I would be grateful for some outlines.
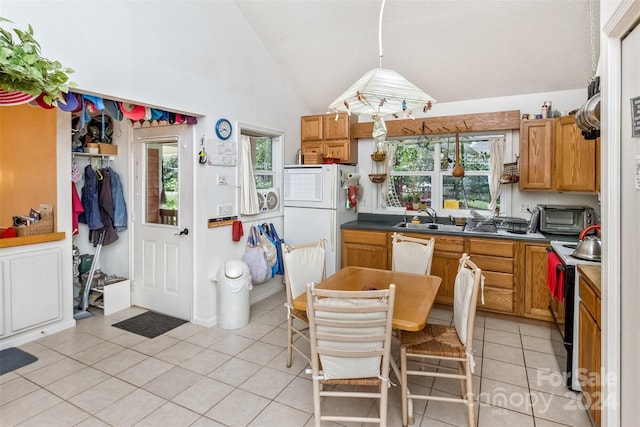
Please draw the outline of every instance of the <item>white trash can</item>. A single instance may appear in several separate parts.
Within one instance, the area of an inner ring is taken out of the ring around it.
[[[251,277],[249,268],[242,260],[229,260],[222,265],[218,273],[217,283],[218,317],[218,326],[223,329],[236,329],[244,327],[248,324],[250,315],[250,291],[252,287]]]

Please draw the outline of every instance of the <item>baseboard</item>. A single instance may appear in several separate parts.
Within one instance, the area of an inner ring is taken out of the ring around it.
[[[259,285],[254,285],[252,290],[250,292],[250,304],[252,305],[269,297],[284,289],[284,276],[280,275],[276,275],[270,280]]]

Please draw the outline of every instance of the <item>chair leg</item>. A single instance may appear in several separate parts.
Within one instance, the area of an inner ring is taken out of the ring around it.
[[[402,417],[402,425],[405,427],[408,425],[408,404],[407,391],[408,387],[407,382],[407,361],[406,348],[401,347],[400,354],[400,364],[401,376],[400,380],[401,386]]]
[[[474,400],[472,382],[472,378],[470,362],[468,358],[465,363],[466,373],[466,393],[465,398],[467,399],[468,413],[469,427],[475,427]]]
[[[460,388],[461,396],[464,400],[467,391],[466,388],[466,381],[464,378],[460,378]],[[458,362],[458,373],[461,375],[465,375],[465,362]]]
[[[389,383],[383,380],[380,385],[381,390],[380,391],[381,394],[379,408],[380,423],[380,427],[387,427],[387,410]]]
[[[288,321],[288,335],[287,356],[287,362],[286,364],[287,368],[291,367],[292,363],[292,354],[293,348],[292,350],[293,334],[292,330],[293,324],[293,317],[289,316]]]
[[[315,427],[321,427],[321,404],[320,391],[322,390],[322,386],[318,380],[313,380],[313,391],[314,411],[314,415]]]

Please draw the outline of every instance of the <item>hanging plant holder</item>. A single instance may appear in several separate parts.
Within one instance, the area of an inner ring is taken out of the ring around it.
[[[34,100],[37,97],[20,91],[5,91],[0,88],[0,106],[11,106],[23,104],[27,103]]]
[[[503,171],[500,180],[500,184],[511,184],[519,182],[519,174],[518,161],[519,159],[516,155],[516,161],[509,163],[505,163],[503,167]]]

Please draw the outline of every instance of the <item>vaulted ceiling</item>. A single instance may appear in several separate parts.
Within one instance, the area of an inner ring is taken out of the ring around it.
[[[582,88],[586,89],[597,60],[599,40],[599,2],[593,2],[593,23],[596,53],[592,52],[589,0],[386,0],[382,23],[383,68],[393,69],[440,102],[449,102]],[[326,112],[329,104],[368,70],[379,66],[378,30],[381,0],[235,0],[240,10],[312,113]]]

